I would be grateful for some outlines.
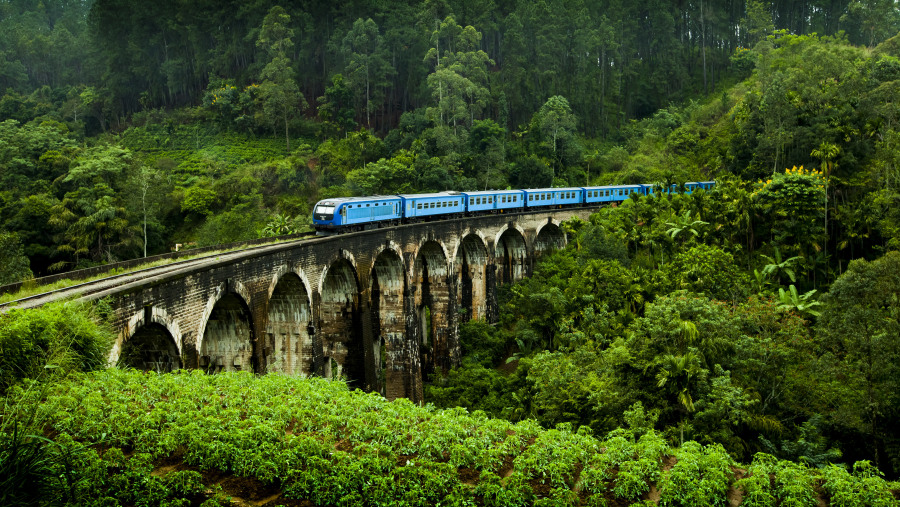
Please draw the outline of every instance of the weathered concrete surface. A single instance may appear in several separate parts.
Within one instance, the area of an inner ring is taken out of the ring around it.
[[[201,265],[107,291],[113,307],[119,336],[110,357],[145,369],[203,368],[211,372],[245,370],[346,377],[353,386],[383,393],[389,398],[406,397],[420,402],[423,382],[431,372],[445,371],[459,364],[458,328],[461,318],[497,319],[496,285],[510,283],[530,274],[535,258],[566,243],[559,223],[576,215],[586,219],[593,209],[572,209],[548,212],[498,215],[403,226],[310,240],[299,244],[278,245],[226,261],[211,260]]]

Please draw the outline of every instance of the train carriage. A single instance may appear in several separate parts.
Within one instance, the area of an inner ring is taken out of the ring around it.
[[[566,205],[574,205],[583,203],[583,189],[575,187],[561,188],[529,189],[523,191],[526,197],[526,206],[530,208],[551,207],[556,207]]]
[[[628,198],[632,193],[645,194],[644,186],[639,184],[632,185],[583,187],[585,198],[584,202],[587,204],[611,202],[621,202]]]
[[[471,214],[488,213],[512,209],[523,208],[525,204],[523,191],[519,190],[501,190],[497,191],[487,191],[461,192],[466,198],[467,211]]]
[[[711,190],[716,182],[712,181],[705,181],[703,182],[691,182],[685,183],[684,187],[685,187],[684,193],[689,194],[696,190]]]
[[[412,220],[427,220],[444,215],[452,216],[458,214],[462,215],[465,211],[465,196],[459,192],[438,192],[440,193],[420,194],[400,194],[399,197],[402,202],[402,211],[405,218]]]
[[[340,229],[355,229],[359,230],[369,227],[375,227],[388,223],[399,223],[401,218],[401,199],[396,196],[368,196],[366,197],[352,197],[327,199],[319,201],[314,208],[313,215],[314,228],[318,231],[330,231]]]

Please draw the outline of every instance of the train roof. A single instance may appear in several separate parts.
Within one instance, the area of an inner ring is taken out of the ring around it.
[[[420,194],[397,194],[402,198],[406,199],[421,198],[430,198],[453,197],[460,196],[462,192],[452,191],[446,191],[442,192]]]
[[[565,191],[574,191],[581,190],[581,187],[556,187],[554,188],[545,188],[525,189],[524,192],[544,192]]]
[[[400,198],[396,195],[377,195],[373,196],[365,196],[343,197],[338,197],[320,200],[316,204],[325,204],[329,205],[346,203],[351,202],[365,202],[396,199]]]
[[[623,184],[619,185],[609,185],[595,186],[591,186],[579,187],[586,189],[603,189],[620,188],[624,188],[639,187],[644,186],[641,184]]]
[[[482,195],[490,195],[502,193],[509,193],[522,192],[522,190],[516,189],[504,189],[502,190],[497,190],[475,191],[469,191],[461,192],[462,194],[467,195],[477,196]]]

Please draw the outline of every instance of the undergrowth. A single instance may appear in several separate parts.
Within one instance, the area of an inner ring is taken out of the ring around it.
[[[576,431],[566,425],[547,430],[528,420],[516,424],[462,409],[440,410],[430,406],[421,407],[403,399],[390,402],[377,395],[351,391],[342,382],[270,374],[259,378],[243,372],[210,376],[198,371],[158,374],[113,369],[70,377],[39,390],[16,387],[10,390],[2,420],[14,420],[24,406],[39,425],[30,427],[33,435],[42,435],[45,454],[33,460],[47,465],[51,478],[42,494],[51,503],[91,505],[197,505],[200,500],[224,502],[222,495],[201,482],[202,472],[212,470],[253,479],[276,488],[284,501],[308,501],[315,505],[625,505],[650,502],[651,487],[657,486],[663,506],[726,505],[737,465],[719,445],[703,446],[692,441],[674,450],[652,429],[641,436],[622,428],[598,440],[586,428]],[[896,505],[888,484],[869,463],[857,463],[852,473],[834,466],[821,471],[759,454],[736,486],[744,492],[744,505],[813,505],[820,499],[830,500],[832,505]],[[154,465],[174,458],[184,465],[176,472],[154,475]],[[14,425],[4,425],[4,443],[19,438]]]

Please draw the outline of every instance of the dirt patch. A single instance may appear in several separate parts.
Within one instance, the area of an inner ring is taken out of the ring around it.
[[[313,503],[307,500],[302,500],[286,499],[279,496],[278,497],[269,501],[265,503],[259,504],[263,507],[275,507],[279,506],[288,507],[314,507]]]
[[[734,479],[727,493],[727,499],[729,506],[736,507],[743,502],[743,490],[735,485],[736,482],[746,477],[748,472],[744,469],[732,467],[732,471],[734,475]]]
[[[652,484],[649,490],[646,495],[646,500],[649,500],[657,504],[659,503],[661,496],[660,492],[654,483]]]
[[[506,455],[502,464],[497,474],[499,477],[504,478],[508,477],[513,473],[513,468],[514,457],[510,455]]]
[[[673,456],[664,456],[662,461],[661,472],[664,472],[672,469],[677,462],[677,459]]]
[[[273,484],[267,484],[255,478],[230,476],[219,483],[223,491],[230,496],[246,500],[252,502],[261,502],[266,503],[279,497],[280,495],[280,486]]]
[[[546,498],[550,495],[551,489],[551,485],[549,481],[546,483],[536,479],[528,481],[534,492],[536,498]]]
[[[171,472],[195,469],[184,462],[184,449],[180,449],[170,455],[162,457],[154,461],[154,468],[151,474],[158,477],[166,475]]]
[[[230,477],[231,475],[225,472],[215,469],[210,469],[206,470],[200,470],[201,475],[203,484],[208,485],[215,485],[220,483],[226,478]]]
[[[476,470],[472,468],[466,467],[460,467],[458,470],[459,479],[461,483],[471,485],[475,485],[480,478],[480,473]]]

